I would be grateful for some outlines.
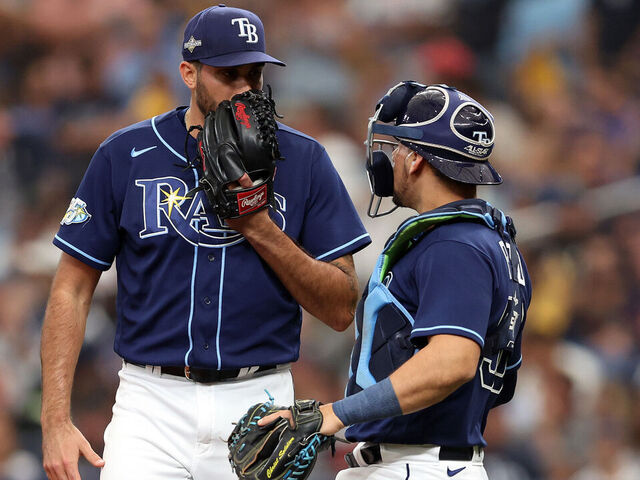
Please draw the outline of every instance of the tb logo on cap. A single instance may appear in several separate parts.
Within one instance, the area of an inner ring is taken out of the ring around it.
[[[246,43],[258,43],[258,36],[256,32],[257,28],[255,25],[251,24],[248,18],[242,17],[240,18],[235,18],[231,20],[231,24],[233,25],[237,23],[239,27],[239,37],[247,37]]]

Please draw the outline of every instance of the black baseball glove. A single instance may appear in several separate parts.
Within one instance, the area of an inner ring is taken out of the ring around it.
[[[277,161],[280,157],[276,136],[275,105],[271,97],[260,90],[253,89],[236,95],[229,100],[222,101],[214,112],[210,112],[206,115],[203,127],[197,138],[198,148],[204,174],[197,189],[203,189],[214,211],[222,218],[235,218],[255,212],[274,203],[273,180]],[[229,184],[238,181],[246,172],[253,182],[253,187],[229,189]]]
[[[333,444],[333,438],[318,433],[323,421],[318,402],[314,400],[298,400],[290,407],[295,427],[291,427],[287,419],[280,418],[262,427],[257,425],[258,420],[272,413],[287,408],[274,406],[272,402],[253,405],[238,423],[228,439],[229,459],[232,468],[240,480],[276,480],[289,479],[304,480],[309,476],[315,464],[319,451]]]

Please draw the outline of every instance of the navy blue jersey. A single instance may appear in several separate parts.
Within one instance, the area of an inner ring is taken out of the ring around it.
[[[491,334],[501,322],[522,321],[531,297],[531,287],[525,264],[517,252],[515,269],[511,268],[509,248],[510,243],[494,229],[472,221],[440,224],[417,239],[411,249],[398,260],[379,283],[370,282],[369,295],[384,299],[359,305],[356,345],[352,357],[351,374],[346,395],[353,394],[386,377],[426,344],[430,335],[449,334],[464,336],[478,343],[483,350],[475,378],[461,387],[440,403],[412,414],[354,425],[347,429],[346,436],[350,441],[366,441],[407,444],[434,444],[446,446],[486,445],[482,435],[489,410],[494,406],[510,399],[515,385],[515,373],[521,362],[521,329],[509,348],[512,352],[492,350],[497,338]],[[374,308],[378,308],[376,333],[369,333],[369,346],[362,347],[362,322],[368,322]],[[404,318],[408,319],[406,345],[379,338],[396,339],[402,332]],[[504,313],[509,311],[516,312],[512,318]],[[380,309],[385,300],[389,305]],[[370,286],[375,283],[375,292]]]
[[[298,358],[302,309],[242,235],[230,229],[212,212],[202,190],[188,198],[187,192],[197,186],[202,173],[199,168],[187,168],[184,149],[187,136],[184,118],[186,106],[115,132],[97,149],[53,243],[70,255],[97,269],[108,270],[115,257],[118,276],[116,352],[130,362],[157,365],[180,365],[224,369],[291,362]],[[370,240],[337,173],[323,147],[311,138],[280,123],[277,135],[283,160],[278,162],[274,185],[277,209],[270,209],[271,217],[277,225],[316,259],[328,261],[364,248]],[[188,147],[189,158],[196,157],[196,141],[189,136]]]

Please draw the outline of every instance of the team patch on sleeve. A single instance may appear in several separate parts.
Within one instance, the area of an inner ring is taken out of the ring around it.
[[[91,214],[88,213],[86,202],[85,202],[79,198],[72,198],[69,206],[61,222],[59,222],[63,225],[79,224],[87,221],[91,218]]]

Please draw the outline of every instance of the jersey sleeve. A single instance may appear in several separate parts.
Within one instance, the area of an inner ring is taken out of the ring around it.
[[[66,253],[94,268],[105,271],[109,269],[120,246],[117,213],[112,186],[113,182],[111,163],[102,146],[93,157],[81,183],[62,220],[60,228],[53,241],[56,246]]]
[[[415,266],[416,285],[419,297],[418,307],[411,336],[412,340],[418,341],[422,337],[440,334],[450,334],[468,337],[483,347],[491,311],[493,284],[492,270],[488,258],[471,246],[455,241],[440,241],[429,246],[420,256]]]
[[[329,261],[350,253],[354,253],[369,244],[371,240],[358,215],[347,191],[324,148],[318,147],[312,164],[310,193],[306,209],[305,219],[300,238],[303,247],[318,260]]]

